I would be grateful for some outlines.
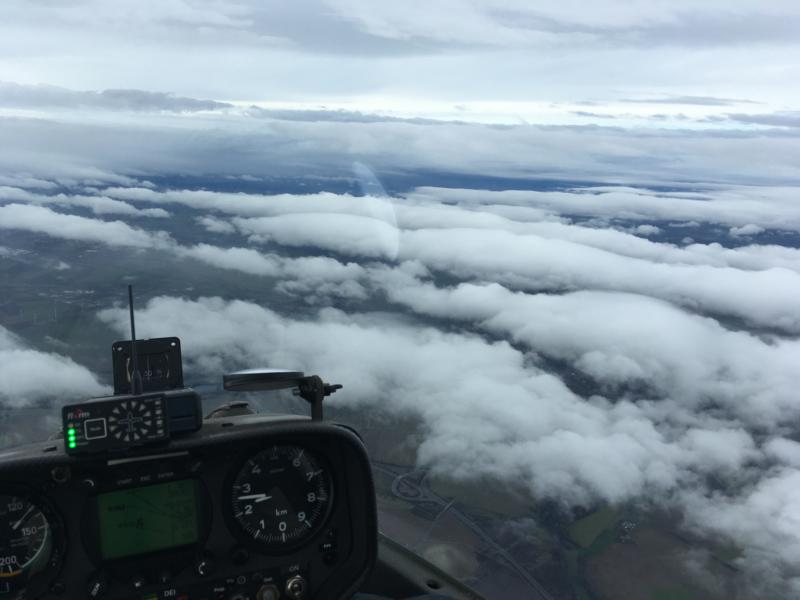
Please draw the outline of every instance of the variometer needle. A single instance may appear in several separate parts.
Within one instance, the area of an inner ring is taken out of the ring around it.
[[[239,496],[237,499],[240,500],[253,500],[257,503],[265,501],[271,499],[272,497],[262,493],[263,494],[255,494]]]

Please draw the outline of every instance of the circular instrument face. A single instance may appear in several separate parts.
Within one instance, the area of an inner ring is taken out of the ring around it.
[[[233,517],[246,536],[263,548],[278,550],[300,544],[314,535],[322,526],[330,510],[332,492],[330,475],[313,453],[302,447],[287,445],[278,445],[258,453],[246,460],[234,479],[230,492]]]
[[[169,381],[170,374],[169,355],[164,353],[142,355],[138,357],[138,368],[142,381],[143,385],[159,385]],[[126,361],[128,381],[131,382],[132,370],[132,366],[130,358]]]
[[[42,508],[22,496],[0,494],[0,592],[7,592],[18,588],[32,575],[43,570],[49,563],[54,547],[51,524]]]

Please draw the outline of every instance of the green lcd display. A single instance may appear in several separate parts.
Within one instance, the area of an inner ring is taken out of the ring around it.
[[[196,485],[194,479],[171,482],[99,494],[97,500],[101,552],[102,558],[107,560],[148,553],[164,549],[195,543],[199,537]]]

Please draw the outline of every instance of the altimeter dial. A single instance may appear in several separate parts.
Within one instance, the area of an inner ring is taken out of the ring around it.
[[[233,518],[243,534],[256,544],[265,549],[281,550],[302,543],[314,535],[322,526],[330,510],[332,495],[331,479],[322,462],[310,451],[302,447],[289,445],[277,445],[251,456],[246,460],[236,475],[230,490],[230,502]]]

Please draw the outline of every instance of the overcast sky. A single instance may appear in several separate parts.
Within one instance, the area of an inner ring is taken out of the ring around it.
[[[73,287],[102,285],[81,256],[136,252],[180,274],[199,272],[220,297],[201,297],[191,285],[141,304],[142,334],[182,336],[188,375],[269,363],[329,374],[346,387],[333,401],[423,421],[419,463],[461,477],[497,477],[568,505],[639,500],[683,512],[689,530],[723,538],[744,551],[736,564],[758,581],[776,581],[800,594],[800,461],[798,389],[800,268],[800,4],[793,0],[546,1],[508,0],[378,1],[3,0],[0,7],[0,260],[11,269],[39,269],[55,294]],[[84,397],[104,392],[101,366],[80,364],[68,355],[71,341],[49,338],[39,346],[6,323],[0,325],[0,405],[35,404],[61,388]],[[127,313],[109,302],[96,318],[125,334]],[[266,297],[237,297],[225,284],[244,274]],[[596,394],[584,398],[568,385],[568,373],[592,380]],[[290,315],[268,306],[272,297],[286,300]],[[358,181],[374,195],[351,196]],[[380,181],[402,181],[385,196]],[[67,257],[57,253],[64,242],[77,249]],[[405,382],[388,393],[385,381]]]
[[[52,85],[75,90],[139,89],[213,100],[284,106],[337,106],[434,117],[502,121],[583,122],[606,121],[610,113],[631,122],[652,115],[681,115],[692,117],[728,113],[760,114],[800,109],[800,5],[792,0],[713,0],[700,3],[688,0],[601,0],[597,2],[501,0],[413,0],[397,3],[362,0],[219,0],[211,3],[188,0],[71,0],[67,2],[7,0],[0,5],[0,81]]]

